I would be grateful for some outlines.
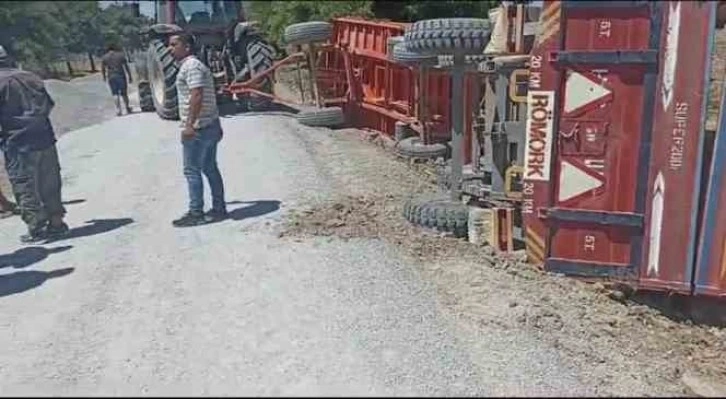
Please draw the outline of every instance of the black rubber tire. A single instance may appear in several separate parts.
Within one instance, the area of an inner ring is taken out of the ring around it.
[[[403,212],[403,216],[411,223],[424,227],[435,229],[439,231],[453,233],[454,237],[462,238],[467,237],[468,233],[469,208],[462,203],[452,201],[448,199],[411,198],[404,203]]]
[[[147,53],[142,52],[140,53],[136,53],[134,57],[134,67],[136,74],[136,79],[141,82],[142,81],[148,81],[148,66]]]
[[[321,108],[302,111],[296,115],[297,120],[303,125],[311,127],[327,127],[331,128],[344,126],[345,118],[343,111],[340,107],[330,107],[328,108]]]
[[[405,40],[403,35],[399,36],[393,36],[388,38],[387,40],[386,53],[387,59],[395,62],[394,58],[393,57],[393,48],[396,44],[401,43]]]
[[[479,64],[487,60],[492,57],[481,54],[474,54],[470,55],[465,55],[465,64],[469,66],[478,67]],[[453,56],[449,55],[439,55],[438,58],[437,68],[448,68],[453,66]]]
[[[393,61],[402,64],[412,66],[434,66],[437,64],[438,60],[437,56],[428,55],[408,50],[405,42],[394,44],[393,49],[393,56],[392,54]]]
[[[392,36],[387,39],[387,45],[388,45],[392,46],[405,41],[405,37],[403,36]]]
[[[426,53],[435,55],[444,54],[482,54],[488,42],[491,32],[491,26],[489,20],[474,18],[450,18],[446,19],[433,19],[416,22],[405,33],[405,42],[409,50],[416,52]]]
[[[151,87],[148,81],[140,81],[138,84],[138,89],[139,105],[142,112],[154,112],[155,110],[152,95]]]
[[[246,48],[247,63],[244,69],[248,70],[250,74],[250,79],[264,72],[273,66],[274,62],[274,49],[266,42],[259,38],[255,38],[247,43]],[[260,111],[265,109],[270,103],[270,99],[259,97],[250,97],[248,107],[250,111]],[[263,81],[258,90],[269,94],[273,94],[274,88],[274,82],[272,76],[268,75]]]
[[[153,40],[150,44],[148,52],[148,62],[149,80],[152,97],[153,105],[160,118],[170,120],[179,120],[176,84],[176,76],[178,72],[178,67],[168,47],[160,40]]]
[[[316,43],[325,42],[331,39],[332,35],[332,24],[321,21],[311,21],[309,22],[299,23],[291,25],[285,28],[284,35],[284,40],[286,44],[290,45]]]
[[[419,136],[412,136],[404,139],[396,143],[395,150],[397,154],[405,157],[431,159],[442,157],[446,158],[449,153],[449,146],[442,143],[437,143],[425,145]]]

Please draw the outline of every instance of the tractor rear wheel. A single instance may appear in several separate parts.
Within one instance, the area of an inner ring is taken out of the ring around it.
[[[170,51],[161,40],[153,40],[150,44],[148,51],[148,70],[152,101],[155,109],[160,118],[171,120],[179,119],[176,84],[176,79],[178,68]]]
[[[139,105],[142,112],[152,112],[156,109],[154,107],[152,90],[149,81],[142,81],[138,83],[138,87]]]
[[[263,73],[273,66],[274,56],[274,49],[267,43],[260,39],[253,39],[248,42],[246,47],[247,65],[244,67],[250,72],[250,77],[253,78]],[[262,111],[269,104],[270,100],[263,97],[251,97],[248,104],[249,111]],[[258,83],[258,90],[265,93],[273,94],[274,89],[274,84],[272,76],[268,74],[262,81]]]

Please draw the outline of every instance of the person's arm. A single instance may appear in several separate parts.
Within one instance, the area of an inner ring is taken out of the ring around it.
[[[105,57],[101,59],[101,68],[102,76],[104,83],[107,79],[106,70],[106,66]]]
[[[184,137],[190,137],[194,135],[194,130],[197,126],[198,120],[201,110],[203,97],[204,75],[203,71],[200,66],[194,66],[188,70],[187,76],[187,80],[190,91],[189,107],[189,112],[184,131]]]
[[[1,115],[5,107],[8,100],[8,97],[7,90],[8,92],[7,81],[5,78],[0,81],[0,115]],[[2,125],[2,121],[0,119],[0,141],[3,137],[5,135],[4,128]]]
[[[194,136],[195,132],[195,128],[197,125],[200,112],[202,107],[203,91],[202,87],[190,88],[189,113],[183,134],[186,137],[190,137]]]
[[[123,68],[125,69],[128,79],[128,83],[132,83],[133,81],[126,57],[124,56]]]

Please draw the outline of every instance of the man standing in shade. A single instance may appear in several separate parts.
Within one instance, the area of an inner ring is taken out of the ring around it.
[[[211,72],[202,62],[193,55],[193,39],[190,35],[180,34],[170,37],[169,45],[171,53],[180,65],[176,80],[179,113],[182,129],[181,137],[183,149],[184,174],[188,182],[189,198],[189,209],[187,213],[171,223],[177,227],[193,226],[209,222],[221,220],[227,217],[223,180],[217,165],[217,146],[223,135],[217,108],[214,83]],[[202,173],[206,176],[211,190],[212,202],[212,209],[206,215],[203,211],[204,202]]]
[[[129,101],[127,91],[127,78],[129,83],[133,82],[125,54],[114,43],[108,46],[107,52],[102,58],[102,72],[103,80],[108,82],[112,94],[114,97],[118,117],[122,114],[120,102],[121,97],[123,100],[128,115],[133,112],[129,105]]]
[[[55,104],[45,89],[43,81],[35,74],[13,68],[13,64],[4,49],[0,45],[0,148],[4,151],[5,165],[22,217],[28,228],[28,234],[19,237],[22,243],[35,243],[67,233],[69,229],[64,220],[65,211],[61,199],[61,177],[55,134],[48,116]]]

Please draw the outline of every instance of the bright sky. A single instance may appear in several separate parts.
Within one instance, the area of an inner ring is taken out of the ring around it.
[[[140,13],[149,17],[152,18],[154,17],[154,2],[149,0],[139,0],[140,8]],[[118,0],[100,0],[99,4],[101,8],[105,8],[112,4],[119,3],[125,3],[130,1]]]

